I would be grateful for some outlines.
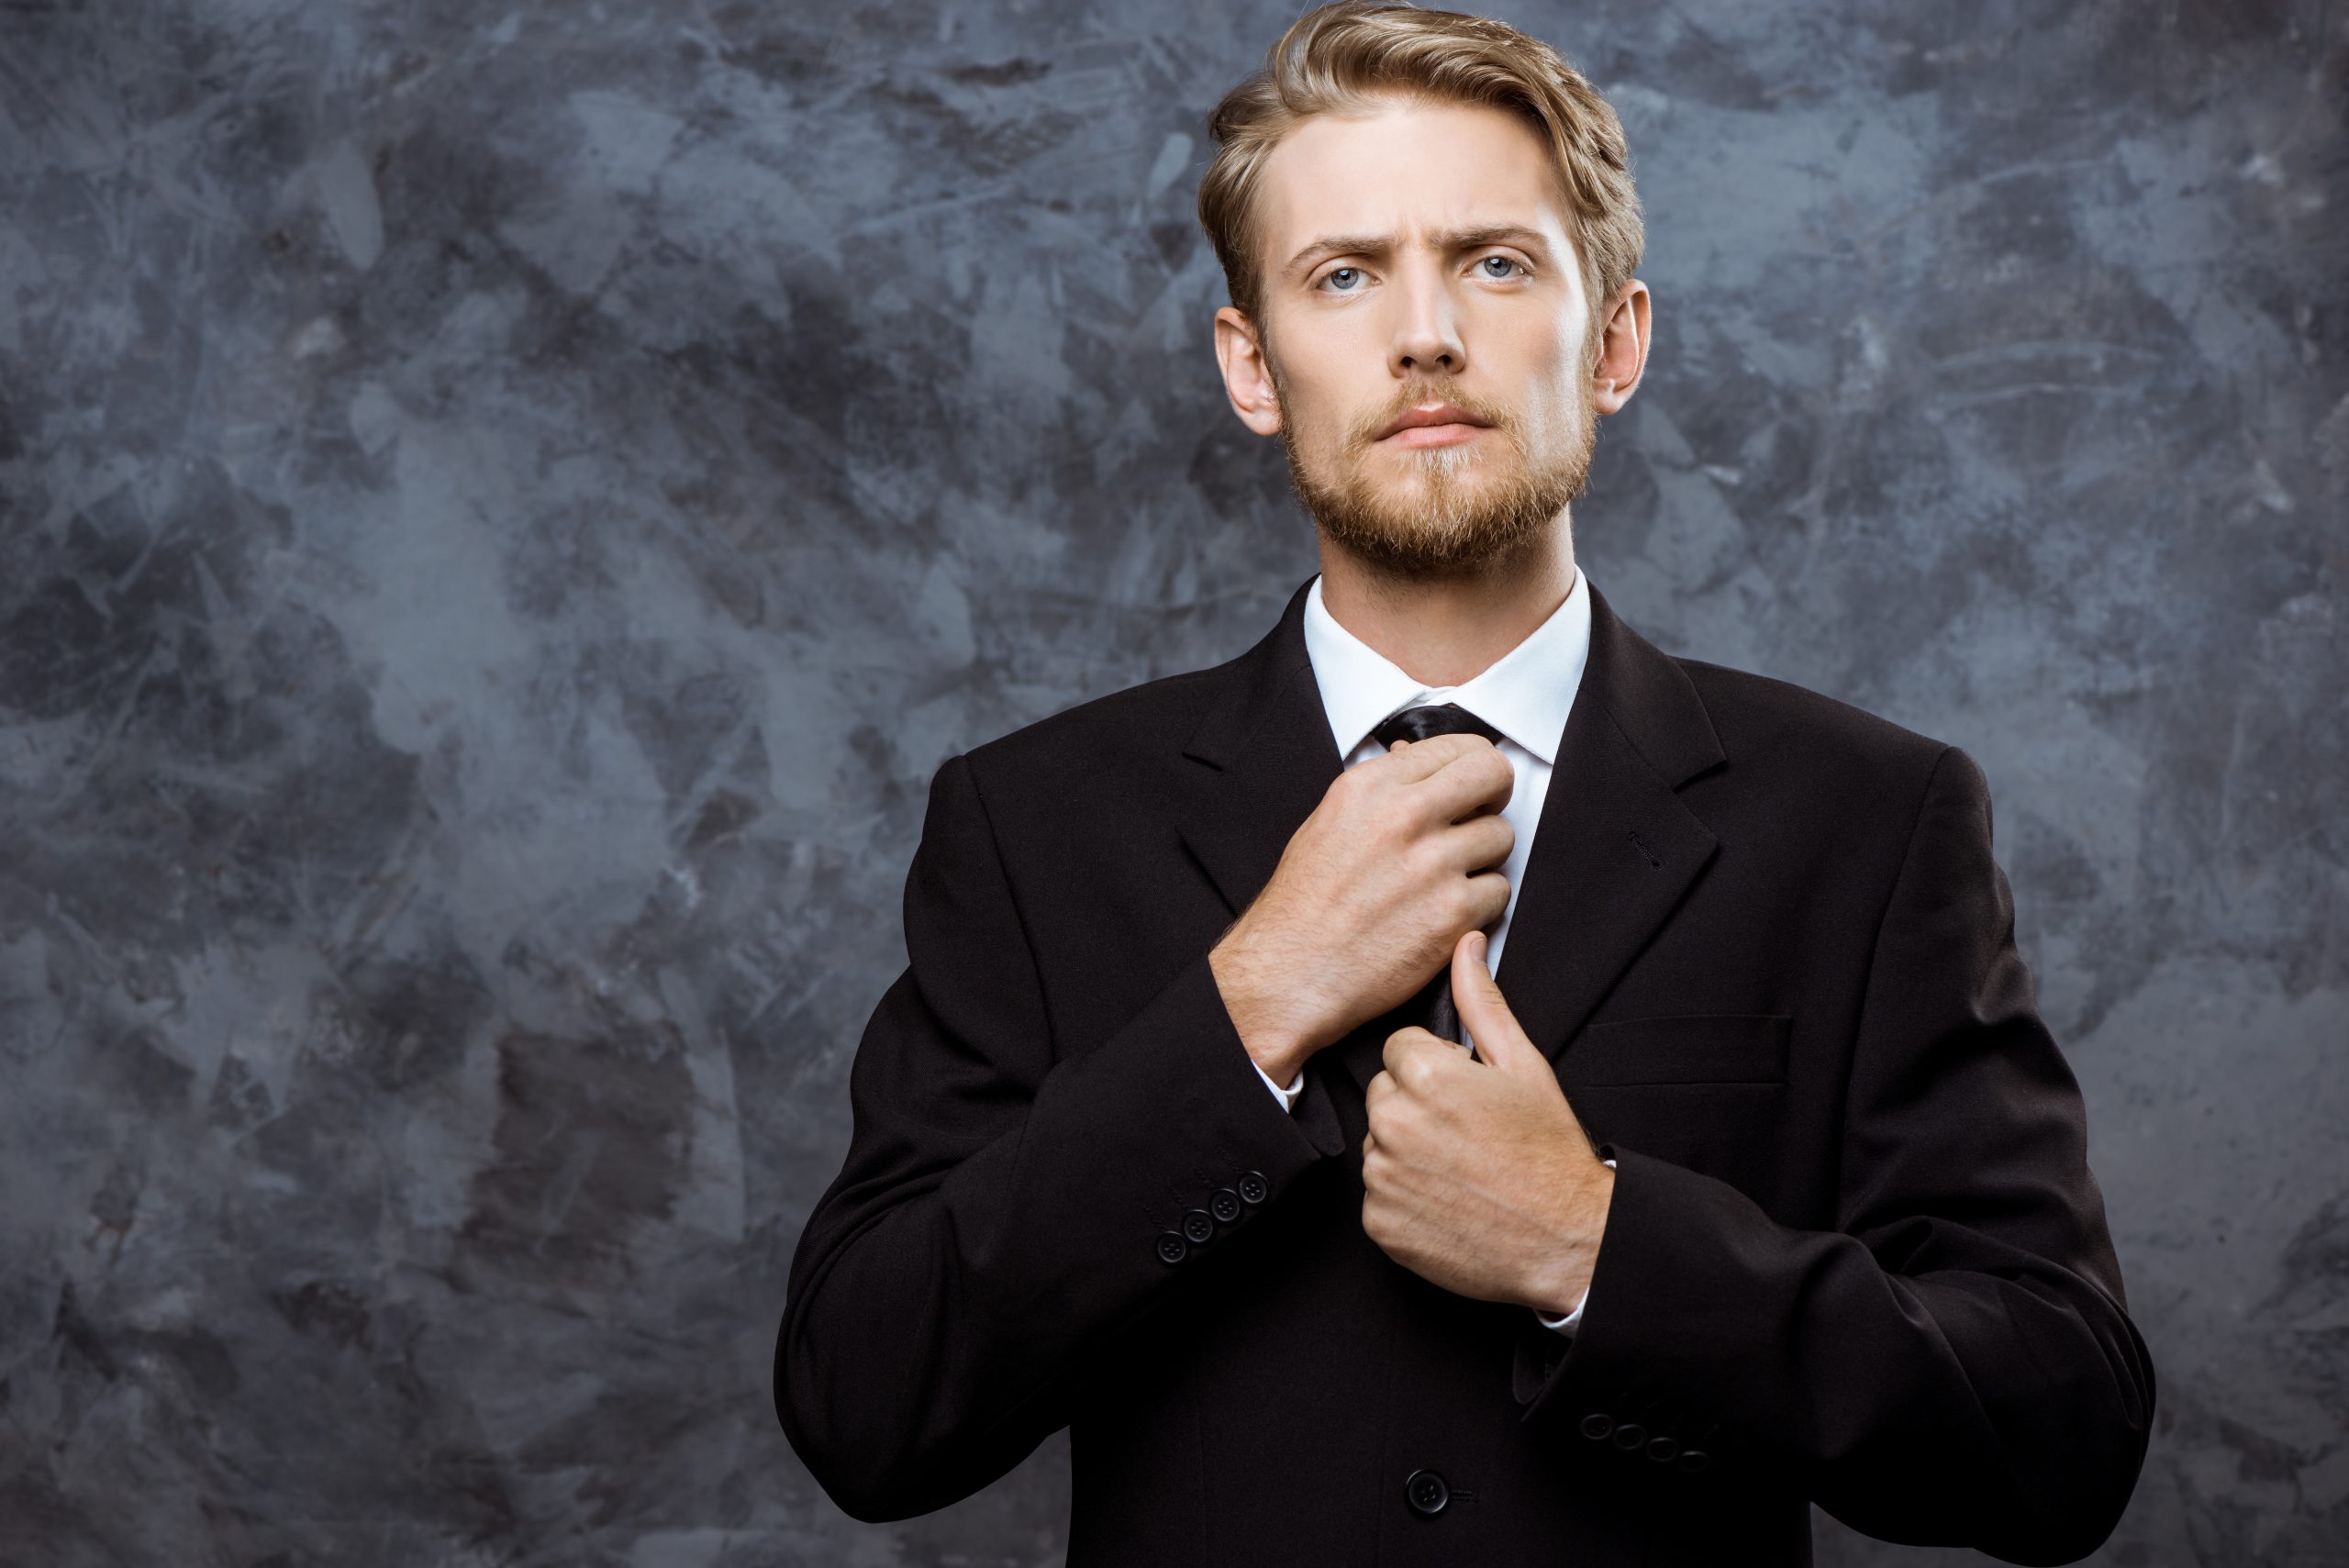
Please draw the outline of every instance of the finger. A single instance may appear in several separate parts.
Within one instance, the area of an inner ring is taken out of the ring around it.
[[[1498,757],[1497,749],[1490,740],[1475,732],[1462,731],[1431,736],[1418,741],[1398,741],[1391,746],[1383,762],[1395,779],[1406,784],[1416,784],[1451,773],[1464,760]],[[1488,788],[1497,775],[1472,766],[1466,770],[1468,779]],[[1513,778],[1513,772],[1503,758],[1500,764]],[[1468,806],[1464,804],[1453,816],[1463,815]],[[1457,789],[1460,781],[1456,778],[1446,781]]]
[[[1431,736],[1424,742],[1414,742],[1407,737],[1398,737],[1388,743],[1386,757],[1393,760],[1387,764],[1396,778],[1409,782],[1417,781],[1437,771],[1444,762],[1449,748],[1442,744],[1447,738],[1442,736]]]
[[[1433,1050],[1457,1050],[1456,1042],[1449,1041],[1419,1026],[1408,1026],[1389,1035],[1382,1050],[1383,1076],[1388,1076],[1394,1088],[1400,1090],[1399,1075],[1403,1065],[1418,1054]]]
[[[1445,853],[1446,860],[1466,875],[1488,871],[1500,872],[1515,850],[1517,834],[1506,816],[1498,812],[1476,811],[1441,829],[1438,840]]]
[[[1486,940],[1482,930],[1471,930],[1457,942],[1453,951],[1451,978],[1454,1005],[1466,1033],[1475,1041],[1476,1057],[1501,1071],[1528,1075],[1537,1072],[1554,1084],[1555,1075],[1546,1057],[1534,1046],[1511,1012],[1486,962]]]
[[[1411,786],[1413,804],[1430,824],[1450,825],[1479,814],[1503,812],[1515,791],[1515,768],[1489,740],[1465,732],[1431,738],[1413,746],[1412,751],[1423,758],[1442,745],[1448,753],[1439,766],[1404,781]]]

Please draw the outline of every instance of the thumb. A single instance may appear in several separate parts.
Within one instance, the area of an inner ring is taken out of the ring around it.
[[[1456,945],[1453,958],[1451,982],[1455,1009],[1481,1060],[1506,1072],[1520,1073],[1538,1069],[1543,1077],[1555,1080],[1548,1061],[1526,1035],[1508,1006],[1486,963],[1486,938],[1481,930],[1470,930]]]

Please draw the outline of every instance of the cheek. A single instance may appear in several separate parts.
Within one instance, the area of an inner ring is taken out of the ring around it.
[[[1308,417],[1310,449],[1330,460],[1353,459],[1367,450],[1352,445],[1352,433],[1355,426],[1370,418],[1373,411],[1354,405],[1334,392],[1316,405],[1317,412]]]
[[[1384,406],[1388,389],[1384,357],[1372,338],[1356,342],[1346,334],[1325,328],[1317,329],[1310,355],[1294,350],[1278,357],[1278,384],[1291,434],[1308,452],[1331,457],[1343,455],[1354,427],[1372,420]]]
[[[1563,447],[1575,437],[1578,406],[1571,386],[1547,386],[1524,405],[1525,429],[1528,444],[1535,450],[1549,450]]]
[[[1545,319],[1538,324],[1520,323],[1494,339],[1488,357],[1497,384],[1521,389],[1514,402],[1529,435],[1540,442],[1556,439],[1573,431],[1579,391],[1575,372],[1577,346],[1574,334]]]

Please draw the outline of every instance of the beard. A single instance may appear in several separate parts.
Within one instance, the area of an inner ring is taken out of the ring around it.
[[[1402,578],[1458,578],[1483,574],[1518,558],[1539,539],[1586,484],[1597,436],[1597,415],[1585,389],[1576,386],[1568,440],[1563,450],[1543,455],[1530,449],[1523,421],[1447,386],[1423,384],[1409,387],[1387,407],[1345,434],[1332,474],[1315,474],[1303,462],[1291,433],[1296,428],[1283,379],[1268,352],[1266,361],[1282,417],[1281,438],[1292,487],[1324,536],[1347,549],[1381,574]],[[1445,400],[1492,425],[1488,435],[1443,446],[1397,449],[1395,455],[1417,474],[1419,486],[1390,482],[1370,473],[1371,454],[1379,432],[1415,405]]]

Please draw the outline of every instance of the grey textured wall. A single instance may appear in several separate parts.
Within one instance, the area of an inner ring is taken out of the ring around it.
[[[107,0],[0,9],[0,1561],[13,1564],[1023,1564],[1058,1562],[1068,1485],[1061,1440],[978,1499],[898,1528],[846,1520],[796,1466],[769,1407],[769,1362],[791,1244],[846,1141],[845,1070],[865,1017],[903,960],[897,904],[931,772],[945,756],[1092,695],[1232,655],[1264,629],[1313,560],[1278,459],[1224,407],[1209,345],[1222,284],[1190,214],[1208,107],[1295,12],[1275,6],[494,4]],[[2024,951],[2082,1080],[2133,1307],[2158,1357],[2161,1431],[2109,1563],[2349,1562],[2349,842],[2344,841],[2349,298],[2343,7],[2284,0],[1924,6],[1609,0],[1500,11],[1561,45],[1619,105],[1650,214],[1656,345],[1642,395],[1606,425],[1576,541],[1596,582],[1659,643],[1809,684],[1967,748],[1990,773]],[[1866,1542],[1820,1518],[1824,1562],[1932,1560]]]

